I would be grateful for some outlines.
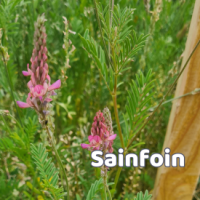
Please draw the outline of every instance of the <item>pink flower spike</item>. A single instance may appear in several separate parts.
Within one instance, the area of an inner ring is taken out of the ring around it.
[[[17,101],[18,106],[21,108],[25,108],[32,107],[27,103],[19,101]]]
[[[111,141],[115,139],[117,135],[115,134],[113,135],[111,135],[107,140]]]
[[[30,73],[26,71],[22,71],[22,74],[25,76],[30,76]]]
[[[50,86],[49,85],[48,91],[54,90],[60,88],[61,86],[61,82],[62,81],[58,80],[57,81]]]
[[[84,149],[86,149],[90,147],[90,145],[88,144],[81,144],[81,147]]]

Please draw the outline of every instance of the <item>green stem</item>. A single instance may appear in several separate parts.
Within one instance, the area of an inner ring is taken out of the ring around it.
[[[180,96],[173,98],[163,102],[162,105],[166,104],[175,100],[181,99],[182,98],[188,96],[199,94],[200,90],[200,88],[196,88],[196,89],[190,92]],[[152,112],[150,111],[154,112],[153,111],[159,104],[155,106],[148,109],[150,110],[147,111]],[[128,118],[125,120],[120,121],[120,125],[124,123],[130,119]],[[116,124],[112,126],[114,127],[113,128],[117,126]],[[138,116],[140,114],[139,112]]]
[[[21,119],[19,113],[18,106],[16,105],[16,101],[14,95],[11,81],[9,73],[6,62],[3,52],[1,52],[3,58],[3,62],[5,67],[6,74],[7,76],[10,89],[12,98],[13,99],[16,110],[20,124],[21,124],[21,127],[23,127]]]
[[[115,178],[113,190],[114,189],[115,191],[119,178],[122,168],[123,167],[118,167],[117,172]]]
[[[114,81],[114,91],[112,97],[113,97],[113,101],[114,109],[115,117],[117,125],[117,128],[119,133],[121,145],[124,150],[125,146],[124,144],[122,132],[119,119],[117,105],[117,79],[118,73],[117,75],[118,68],[115,61],[115,54],[113,46],[112,49],[113,60],[115,72]]]
[[[200,92],[200,88],[197,88],[191,92],[185,94],[174,98],[168,100],[163,102],[162,105],[166,104],[167,103],[172,102],[172,101],[180,99],[187,96],[198,94]],[[155,106],[149,109],[150,110],[155,109],[158,105]]]
[[[113,96],[113,100],[114,108],[115,117],[117,125],[117,128],[119,133],[121,145],[124,150],[125,145],[124,144],[122,133],[121,127],[120,124],[118,114],[117,103],[117,99],[116,92]]]
[[[110,200],[112,200],[112,197],[108,186],[106,182],[106,186]]]
[[[113,12],[112,14],[114,7],[114,0],[110,0],[109,3],[109,35],[108,50],[108,57],[110,61],[110,42],[111,38],[110,38],[112,26],[112,22]]]
[[[56,146],[53,139],[53,134],[52,137],[48,126],[46,126],[46,130],[48,134],[52,144],[52,147],[55,153],[57,161],[58,161],[60,167],[63,172],[64,177],[66,182],[67,198],[69,200],[70,200],[69,190],[69,186],[67,177],[65,169],[63,165],[60,157],[57,151]]]
[[[106,179],[106,174],[103,179],[104,183],[104,196],[105,200],[107,200],[107,196],[106,189],[107,191],[106,186],[107,185],[106,182],[107,182]]]

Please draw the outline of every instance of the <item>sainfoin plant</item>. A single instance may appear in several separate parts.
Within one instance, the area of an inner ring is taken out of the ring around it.
[[[149,19],[150,25],[149,34],[140,34],[147,29],[132,26],[141,20],[136,10],[132,8],[136,1],[118,1],[120,4],[115,4],[114,0],[104,1],[77,1],[37,1],[3,0],[0,6],[0,45],[0,52],[6,76],[2,75],[4,71],[0,69],[0,102],[5,94],[5,106],[0,107],[0,124],[4,128],[0,137],[0,152],[4,158],[0,159],[0,188],[0,199],[36,199],[47,200],[51,199],[84,200],[114,200],[119,199],[150,200],[152,196],[145,188],[134,190],[133,185],[128,185],[128,181],[134,179],[134,185],[141,185],[136,176],[136,172],[141,173],[140,169],[116,166],[108,168],[104,162],[101,167],[92,167],[91,154],[96,151],[101,151],[103,160],[107,159],[106,154],[115,154],[119,148],[123,148],[123,155],[137,151],[151,135],[146,135],[145,131],[151,129],[147,125],[173,88],[185,67],[180,72],[170,87],[165,89],[165,93],[159,102],[155,102],[154,98],[156,91],[156,75],[147,61],[155,62],[154,57],[148,58],[148,51],[152,50],[151,44],[155,29],[158,33],[156,22],[162,18],[162,0],[154,8],[153,16]],[[146,189],[151,190],[153,182],[145,172],[142,177],[149,184]],[[149,0],[146,6],[148,16],[152,14]],[[142,1],[137,1],[137,5],[142,5],[137,9],[146,11]],[[129,186],[131,194],[124,190]],[[17,74],[18,82],[14,81]],[[2,91],[1,83],[5,87]],[[5,176],[1,174],[5,170]],[[167,42],[171,41],[169,36]]]
[[[61,88],[61,81],[59,80],[52,84],[50,84],[51,80],[50,76],[48,75],[48,71],[49,71],[47,62],[46,34],[46,30],[44,24],[46,20],[44,15],[38,17],[37,21],[35,24],[34,43],[34,47],[31,59],[31,70],[28,63],[27,67],[27,71],[22,71],[24,76],[30,76],[31,80],[27,84],[29,91],[28,96],[25,102],[17,101],[18,106],[21,108],[26,108],[31,107],[38,113],[39,121],[42,126],[47,132],[57,159],[61,170],[65,178],[68,198],[69,200],[69,189],[68,182],[65,169],[62,163],[59,155],[56,149],[53,136],[53,130],[54,126],[51,117],[51,106],[50,102],[53,100],[49,97],[56,95],[54,90]],[[48,154],[44,155],[46,149],[36,148],[33,144],[32,148],[32,152],[36,161],[44,182],[44,186],[48,188],[54,198],[59,199],[65,194],[62,194],[63,190],[61,187],[60,190],[57,186],[58,177],[58,173],[55,173],[55,168],[50,161],[46,162],[47,156]],[[51,172],[51,175],[50,175],[45,171]],[[44,180],[48,177],[46,176],[50,177],[46,180]]]

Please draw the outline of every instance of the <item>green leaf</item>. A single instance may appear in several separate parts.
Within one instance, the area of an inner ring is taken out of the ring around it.
[[[154,94],[153,87],[154,89],[154,80],[152,80],[152,73],[150,69],[146,77],[144,76],[142,72],[139,72],[136,76],[136,81],[132,81],[130,85],[130,89],[128,91],[127,103],[126,106],[125,106],[129,121],[124,125],[127,126],[127,125],[130,127],[126,127],[126,130],[129,130],[129,134],[131,132],[128,137],[128,138],[133,137],[136,132],[142,127],[145,121],[148,117],[150,115],[148,111],[150,109],[151,105],[150,100],[151,102],[152,97]],[[124,120],[127,121],[127,117],[124,117]]]
[[[103,179],[102,178],[98,180],[97,180],[92,184],[90,189],[87,195],[87,196],[86,200],[93,200],[95,196],[95,195],[100,189],[103,184]]]
[[[31,150],[32,156],[35,161],[35,163],[40,173],[41,180],[43,181],[43,186],[49,191],[52,196],[52,197],[56,197],[56,199],[63,199],[62,197],[65,195],[63,189],[63,188],[58,186],[58,176],[59,172],[58,171],[55,167],[53,163],[50,161],[53,159],[49,158],[48,157],[48,153],[46,152],[46,148],[41,144],[37,147],[32,144],[31,145]]]
[[[77,194],[76,193],[76,198],[77,200],[81,200],[81,197]]]
[[[149,195],[147,190],[146,189],[144,196],[142,192],[137,193],[137,197],[133,200],[151,200],[152,195]]]

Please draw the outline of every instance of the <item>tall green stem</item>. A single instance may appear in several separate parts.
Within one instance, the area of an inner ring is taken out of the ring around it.
[[[114,47],[112,47],[112,51],[113,61],[115,71],[114,82],[114,89],[112,97],[113,97],[113,101],[114,109],[115,117],[116,121],[119,134],[120,138],[121,145],[124,150],[125,146],[124,144],[122,132],[119,119],[117,105],[117,80],[118,72],[118,68],[115,61],[115,56]]]
[[[69,200],[70,200],[69,190],[69,186],[67,177],[65,169],[63,165],[60,157],[57,151],[56,146],[54,142],[53,135],[52,136],[48,126],[46,124],[46,127],[45,127],[51,141],[53,150],[54,150],[56,158],[58,162],[60,167],[63,172],[64,177],[66,182],[67,198]]]
[[[112,24],[112,20],[113,12],[112,14],[114,7],[114,0],[109,0],[109,32],[110,30],[109,35],[108,50],[108,56],[110,61],[110,43],[111,37],[110,39],[111,34]]]
[[[112,200],[112,198],[108,185],[106,183],[106,187],[109,195],[110,200]]]
[[[113,96],[113,100],[114,108],[115,117],[116,121],[119,134],[120,138],[121,145],[124,150],[125,147],[123,139],[122,132],[119,119],[117,105],[117,98],[116,91]]]
[[[113,189],[115,190],[118,182],[119,178],[122,168],[123,167],[118,167],[117,172],[115,177]]]
[[[107,180],[106,182],[106,177],[105,175],[103,179],[104,185],[104,196],[105,200],[107,200],[107,196],[106,189],[107,191],[106,184]]]
[[[107,171],[106,166],[103,166],[104,170],[103,168],[104,172],[103,182],[104,184],[104,195],[106,200],[107,200],[107,195],[106,190],[108,192],[109,198],[111,200],[112,200],[112,198],[109,188],[107,184]]]

